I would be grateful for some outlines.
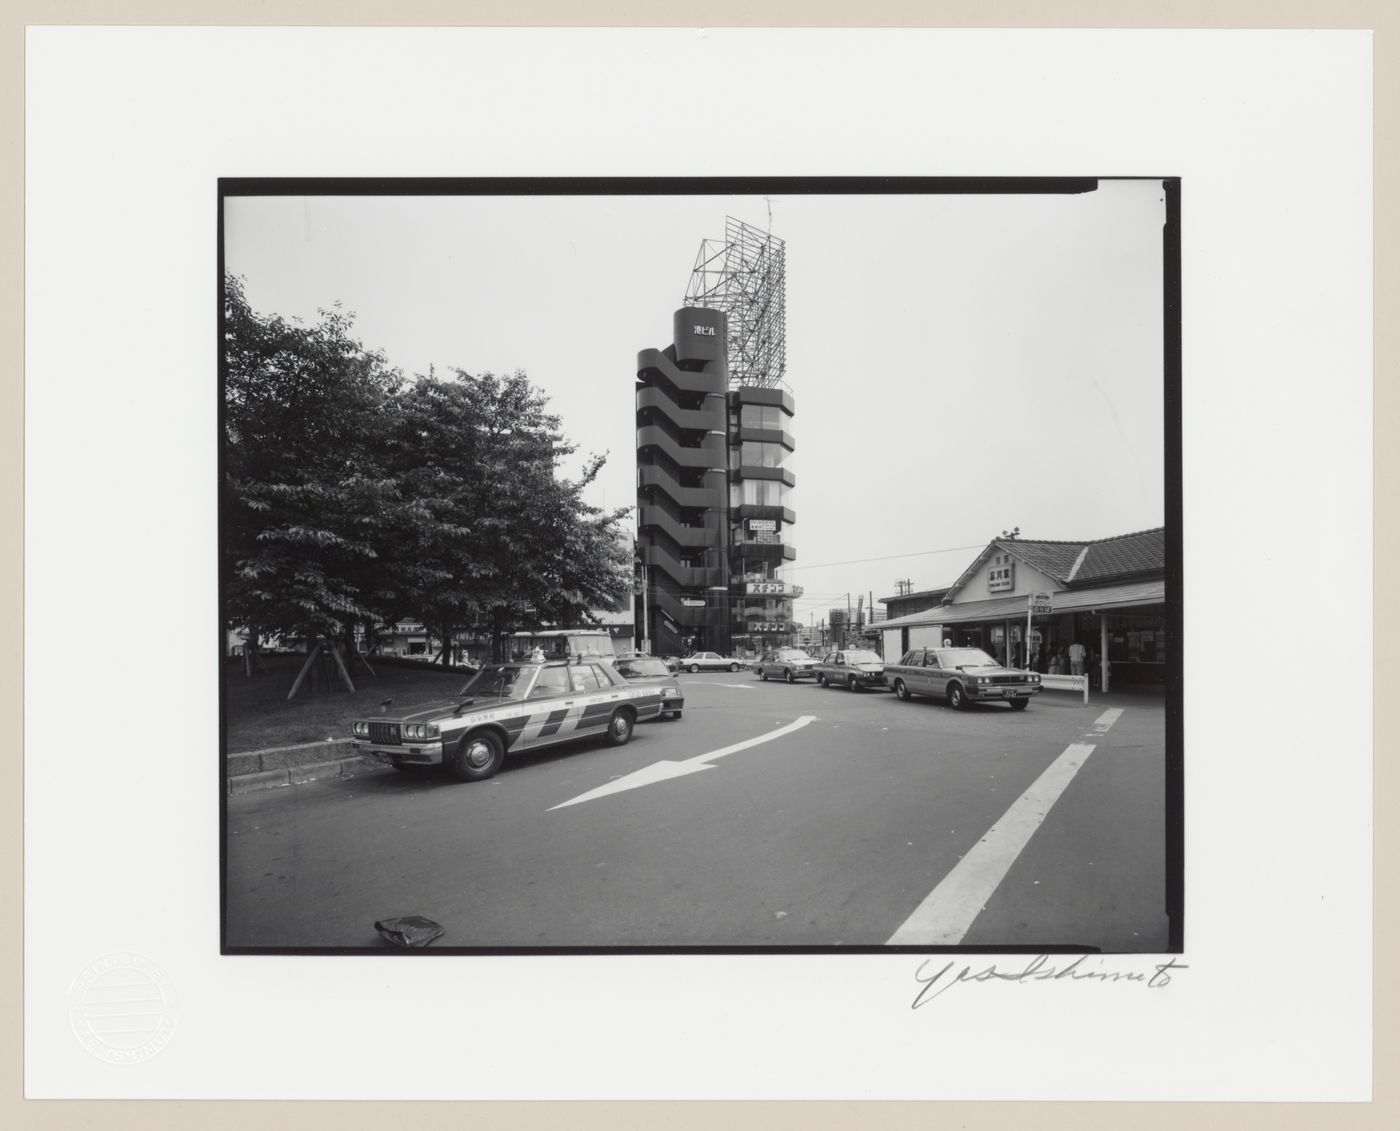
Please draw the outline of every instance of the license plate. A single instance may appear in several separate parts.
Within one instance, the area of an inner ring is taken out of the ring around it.
[[[1016,692],[1011,690],[1004,690],[1002,694],[1004,698],[1008,699],[1012,699],[1016,698]]]

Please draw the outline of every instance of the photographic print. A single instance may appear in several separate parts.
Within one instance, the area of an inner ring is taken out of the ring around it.
[[[220,182],[220,510],[223,942],[224,953],[689,953],[978,951],[1091,954],[1179,952],[1182,944],[1179,192],[1176,178]]]

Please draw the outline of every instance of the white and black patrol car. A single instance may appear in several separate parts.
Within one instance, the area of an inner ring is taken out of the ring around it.
[[[393,714],[386,703],[384,713],[353,722],[354,751],[373,756],[397,769],[444,764],[461,780],[487,779],[499,769],[507,752],[529,750],[594,736],[613,746],[627,743],[636,724],[666,715],[679,715],[685,701],[678,687],[631,685],[605,661],[583,657],[577,661],[529,662],[488,665],[474,673],[454,698]]]

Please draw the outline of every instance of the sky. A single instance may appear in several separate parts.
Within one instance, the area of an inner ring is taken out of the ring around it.
[[[794,613],[804,624],[824,621],[830,609],[895,595],[903,578],[917,591],[951,584],[994,536],[1018,526],[1024,539],[1099,539],[1164,523],[1162,226],[1166,208],[1160,181],[1102,181],[1095,192],[1076,195],[873,195],[477,197],[242,197],[225,199],[226,267],[243,278],[254,310],[310,320],[337,301],[356,317],[355,335],[407,375],[439,369],[528,373],[579,448],[570,473],[592,452],[608,458],[589,500],[612,509],[635,504],[634,396],[637,352],[666,346],[702,239],[722,239],[727,215],[766,229],[786,242],[787,383],[795,399],[791,541],[798,556],[783,576],[805,588]]]

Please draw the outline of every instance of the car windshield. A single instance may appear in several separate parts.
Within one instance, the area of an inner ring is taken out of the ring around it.
[[[662,661],[648,657],[618,661],[614,666],[615,671],[626,679],[633,679],[651,676],[666,676],[670,674],[669,670]]]
[[[995,659],[980,649],[973,648],[944,649],[937,653],[940,667],[945,668],[990,667],[1000,666]]]
[[[882,662],[879,656],[872,651],[860,650],[850,651],[846,653],[846,662],[850,664],[878,664]]]
[[[474,673],[457,694],[463,698],[510,698],[521,697],[523,690],[528,684],[535,668],[531,666],[509,665],[490,665]]]
[[[803,649],[787,649],[778,653],[778,658],[784,660],[801,660],[810,659],[810,657]]]

